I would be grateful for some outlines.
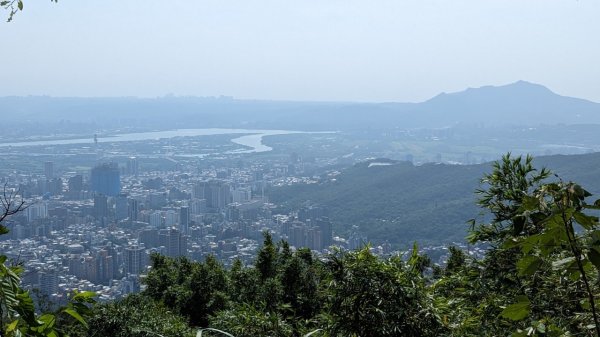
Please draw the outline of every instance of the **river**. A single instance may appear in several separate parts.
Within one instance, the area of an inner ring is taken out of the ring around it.
[[[180,129],[164,131],[159,131],[132,133],[118,134],[97,138],[98,143],[124,142],[135,141],[154,140],[181,137],[191,137],[230,134],[249,134],[243,136],[231,139],[232,142],[243,146],[250,147],[250,149],[241,149],[227,152],[231,154],[236,153],[251,153],[272,151],[271,147],[264,145],[262,141],[265,136],[305,133],[314,133],[310,132],[283,130],[267,130],[245,129],[231,129],[210,128],[206,129]],[[50,146],[55,145],[86,144],[94,144],[94,136],[86,138],[44,140],[2,143],[0,143],[0,147]]]

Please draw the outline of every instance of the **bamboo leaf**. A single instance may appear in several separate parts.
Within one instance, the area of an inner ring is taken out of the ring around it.
[[[203,331],[212,331],[217,332],[229,337],[236,337],[224,331],[212,328],[205,328],[203,329],[198,330],[196,337],[202,337]]]

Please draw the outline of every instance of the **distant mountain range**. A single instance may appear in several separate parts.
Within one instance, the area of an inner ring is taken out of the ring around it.
[[[151,99],[126,97],[118,98],[58,98],[33,96],[27,97],[0,97],[0,109],[5,123],[18,124],[42,124],[46,127],[88,126],[92,128],[115,128],[134,125],[145,129],[225,127],[264,128],[319,130],[346,130],[372,128],[440,128],[458,124],[479,125],[596,124],[600,124],[600,103],[558,95],[541,85],[520,81],[512,84],[501,86],[487,86],[449,94],[441,94],[421,103],[354,103],[263,101],[239,100],[228,98],[167,97]]]
[[[475,190],[480,187],[479,181],[485,172],[491,172],[491,163],[476,165],[461,165],[427,164],[420,166],[414,166],[408,162],[395,162],[391,165],[372,165],[372,161],[357,164],[343,171],[333,180],[329,179],[320,184],[298,185],[273,189],[269,192],[270,200],[290,210],[295,209],[303,205],[315,203],[326,207],[338,233],[345,233],[354,225],[359,225],[363,233],[377,244],[387,240],[393,244],[408,247],[415,241],[424,244],[446,244],[455,241],[464,241],[468,228],[466,221],[472,218],[485,219],[480,215],[481,209],[477,208]],[[536,168],[547,167],[566,181],[575,181],[594,194],[593,200],[600,198],[600,153],[566,156],[560,155],[539,157],[534,160]]]

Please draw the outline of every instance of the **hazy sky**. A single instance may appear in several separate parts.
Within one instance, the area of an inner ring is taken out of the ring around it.
[[[12,23],[0,23],[0,47],[2,67],[0,74],[0,95],[107,96],[161,96],[166,94],[203,96],[226,95],[242,98],[310,100],[379,101],[422,101],[443,91],[450,92],[489,84],[500,85],[521,79],[542,84],[561,94],[600,101],[600,1],[596,0],[216,0],[161,1],[137,0],[61,0],[56,4],[46,0],[25,0],[25,10],[17,15]]]

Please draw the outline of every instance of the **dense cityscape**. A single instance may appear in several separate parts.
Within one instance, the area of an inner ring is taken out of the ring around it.
[[[40,289],[35,295],[52,303],[63,303],[66,295],[75,289],[95,291],[101,300],[109,300],[140,291],[143,286],[140,281],[147,270],[150,254],[156,253],[172,257],[185,256],[200,262],[208,255],[214,255],[228,267],[237,258],[247,265],[253,261],[265,231],[297,248],[307,247],[319,254],[327,254],[332,246],[348,249],[356,249],[369,242],[357,227],[345,237],[334,233],[327,209],[315,204],[309,204],[293,212],[282,214],[275,212],[276,205],[270,203],[264,191],[274,185],[315,183],[320,177],[303,177],[305,164],[298,154],[293,153],[283,162],[254,163],[245,167],[216,167],[201,169],[176,164],[175,170],[145,171],[137,157],[127,157],[121,164],[100,160],[87,172],[63,172],[56,169],[57,163],[50,161],[43,162],[43,172],[30,173],[17,171],[2,178],[6,190],[16,192],[25,200],[27,208],[5,223],[11,232],[3,237],[0,246],[8,257],[26,267],[22,283],[31,289]],[[388,242],[371,248],[377,254],[390,254],[392,247]]]

